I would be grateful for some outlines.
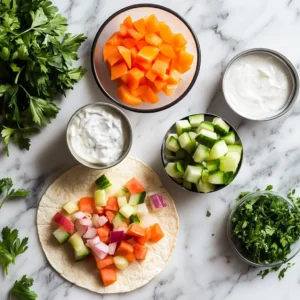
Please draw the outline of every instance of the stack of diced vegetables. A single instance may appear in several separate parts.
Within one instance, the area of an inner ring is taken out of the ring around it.
[[[120,26],[120,30],[112,35],[107,41],[103,48],[103,59],[107,64],[111,74],[111,80],[118,80],[119,85],[118,94],[121,100],[126,103],[132,105],[138,105],[143,102],[152,103],[156,103],[159,99],[157,94],[162,91],[168,96],[172,95],[180,83],[182,74],[188,71],[191,67],[194,57],[190,53],[186,52],[186,47],[187,41],[181,33],[174,34],[166,23],[157,19],[155,15],[151,15],[147,17],[139,19],[133,22],[129,15]]]
[[[129,181],[113,196],[109,196],[107,190],[112,185],[104,174],[95,181],[100,189],[95,192],[94,197],[85,197],[80,199],[78,203],[70,201],[63,206],[63,213],[57,212],[53,218],[53,222],[60,227],[52,233],[61,245],[68,241],[73,247],[76,261],[80,261],[86,258],[91,254],[95,258],[97,267],[100,271],[101,278],[105,286],[112,284],[117,280],[117,269],[123,270],[127,268],[130,262],[137,260],[145,260],[147,255],[148,248],[147,243],[157,242],[163,238],[164,234],[156,219],[149,214],[148,206],[144,203],[147,195],[153,211],[158,211],[164,209],[167,205],[162,195],[149,193],[148,196],[144,188],[137,179],[133,178]]]
[[[242,146],[235,133],[225,121],[218,117],[213,118],[212,122],[206,120],[202,113],[197,115],[193,115],[186,119],[176,122],[176,134],[169,134],[166,140],[165,149],[165,156],[169,162],[165,168],[168,174],[176,181],[187,189],[205,193],[215,191],[221,185],[227,185],[234,179],[240,163],[242,154]]]

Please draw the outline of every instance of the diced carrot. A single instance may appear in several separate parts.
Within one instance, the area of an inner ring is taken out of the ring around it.
[[[99,260],[95,263],[97,263],[97,268],[100,270],[106,267],[110,266],[114,264],[113,257],[109,255],[107,256],[103,259]]]
[[[94,208],[94,213],[101,215],[105,214],[104,213],[104,207],[103,207],[98,206]]]
[[[159,224],[157,223],[152,226],[151,227],[151,239],[153,242],[157,242],[163,238],[164,236],[164,234]]]
[[[131,28],[129,29],[128,30],[128,34],[133,38],[136,40],[139,40],[143,38],[143,37],[139,32],[138,33],[135,29]]]
[[[117,229],[127,229],[128,228],[128,224],[125,222],[121,222]]]
[[[124,255],[124,256],[130,253],[133,253],[133,246],[129,243],[123,240],[124,241],[121,241],[117,249],[116,250],[115,255]]]
[[[159,46],[163,41],[157,34],[153,33],[147,33],[145,36],[145,41],[149,44],[155,46]]]
[[[151,235],[151,228],[149,227],[145,229],[145,236],[143,237],[137,237],[135,238],[136,242],[142,245],[143,245],[150,239]]]
[[[159,78],[157,78],[153,83],[155,87],[158,92],[162,91],[162,90],[167,83],[163,80]]]
[[[133,178],[129,180],[125,185],[125,186],[128,190],[130,194],[135,194],[145,191],[144,187],[142,185],[136,178]]]
[[[145,85],[147,85],[147,80],[144,76],[140,81],[140,86]]]
[[[124,19],[123,24],[128,28],[132,28],[133,24],[131,16],[128,16]]]
[[[127,253],[129,254],[125,255],[126,259],[130,262],[131,262],[135,261],[135,257],[134,253]]]
[[[147,253],[148,251],[148,247],[144,245],[136,244],[134,246],[134,254],[137,260],[145,260],[146,258]]]
[[[170,96],[172,96],[177,88],[179,86],[176,84],[168,84],[163,88],[163,93],[164,91],[165,95]]]
[[[148,45],[146,41],[145,40],[141,40],[137,42],[137,47],[139,51],[143,48]]]
[[[160,78],[164,81],[167,81],[169,79],[169,75],[167,74],[163,74],[165,75]]]
[[[138,58],[144,61],[148,62],[152,62],[158,54],[160,50],[159,48],[152,46],[144,46],[139,52],[137,58]]]
[[[103,47],[103,58],[104,62],[106,62],[110,56],[111,56],[117,53],[118,50],[116,46],[109,44],[105,44]]]
[[[191,54],[185,51],[180,51],[178,63],[177,64],[177,68],[180,73],[184,73],[189,70],[191,65],[193,62],[194,56]]]
[[[136,242],[134,238],[131,238],[127,240],[127,243],[130,243],[132,245],[136,244]]]
[[[146,32],[145,27],[145,19],[143,18],[139,19],[137,21],[133,22],[133,25],[134,27],[137,31],[139,33],[143,36],[144,36]]]
[[[173,39],[173,34],[169,26],[164,22],[159,22],[159,32],[162,39],[167,43],[171,44]]]
[[[145,27],[146,27],[146,31],[149,33],[153,33],[159,31],[159,23],[155,15],[153,14],[148,17],[147,16]]]
[[[154,64],[152,66],[151,70],[153,70],[157,75],[162,77],[162,76],[167,73],[166,72],[168,68],[168,64],[164,62],[159,60],[155,60]]]
[[[123,83],[127,83],[127,74],[129,73],[127,73],[123,75],[119,78],[121,79]]]
[[[102,242],[104,243],[108,243],[109,241],[109,231],[108,231],[104,228],[101,227],[97,229],[97,234]]]
[[[156,56],[155,60],[159,60],[164,62],[168,64],[169,65],[171,61],[171,60],[170,58],[166,56],[161,53],[160,53]]]
[[[106,210],[114,211],[118,212],[119,210],[119,208],[117,198],[113,197],[109,197],[107,201],[106,208],[105,206]]]
[[[168,83],[173,84],[177,84],[180,80],[180,75],[181,75],[179,71],[174,68],[172,68],[169,73],[169,76]]]
[[[132,90],[132,94],[137,97],[138,97],[142,96],[145,92],[147,88],[147,85],[140,85],[139,87],[134,90]]]
[[[108,286],[112,284],[117,281],[117,269],[115,267],[109,266],[111,267],[107,267],[100,270],[100,273],[104,286]]]
[[[151,89],[152,88],[148,86],[148,87],[143,95],[141,96],[142,100],[148,103],[152,103],[150,104],[156,103],[160,100],[159,99],[155,92]]]
[[[129,227],[126,233],[131,236],[136,237],[141,237],[145,236],[145,229],[139,225],[138,224],[132,223]]]
[[[95,206],[94,205],[94,198],[92,197],[84,197],[79,200],[78,206],[80,211],[88,213],[93,213],[94,211]]]
[[[159,46],[161,53],[170,58],[171,59],[176,59],[176,54],[172,46],[168,44],[164,43]]]
[[[116,214],[111,211],[106,211],[105,214],[108,219],[108,220],[111,224],[113,219],[114,219],[115,215]]]
[[[127,84],[129,88],[133,90],[133,89],[137,89],[137,88],[139,85],[140,80],[144,77],[144,72],[143,72],[137,68],[132,68],[127,74]]]
[[[118,46],[118,50],[121,55],[126,63],[129,69],[131,68],[131,51],[123,46]]]
[[[159,90],[158,90],[154,84],[154,82],[151,82],[149,79],[148,81],[148,87],[150,87],[155,94],[157,94],[161,91]],[[157,77],[158,79],[160,78],[158,77]]]
[[[132,105],[138,105],[142,103],[142,100],[140,98],[136,97],[131,94],[129,88],[124,85],[123,85],[118,88],[117,93],[120,98],[124,103]]]
[[[145,77],[148,79],[152,82],[154,82],[157,77],[157,74],[151,69],[146,73]]]
[[[132,48],[136,45],[137,41],[135,39],[131,38],[123,38],[121,42],[123,46],[127,48],[127,49],[131,49]]]
[[[115,32],[107,41],[106,43],[109,44],[117,46],[121,45],[121,40],[119,32]]]
[[[136,63],[136,67],[137,67],[145,71],[149,71],[147,70],[151,69],[152,65],[152,63],[150,62],[139,60],[137,56]]]
[[[187,43],[186,39],[184,37],[181,33],[178,33],[173,36],[173,38],[172,43],[175,48],[178,48],[185,47],[185,46]]]
[[[128,29],[124,24],[120,24],[120,31],[119,32],[122,37],[126,37],[128,34]]]
[[[105,229],[109,234],[112,228],[111,224],[107,223],[105,224],[101,227],[101,228]]]
[[[139,51],[136,47],[133,47],[129,50],[131,50],[132,59],[135,59],[136,58]]]
[[[113,80],[120,77],[125,74],[127,73],[128,69],[126,63],[122,62],[121,62],[117,64],[112,66],[111,71],[111,80]]]
[[[113,53],[108,57],[107,61],[110,67],[110,68],[122,60],[122,57],[120,53],[118,52],[120,51]]]

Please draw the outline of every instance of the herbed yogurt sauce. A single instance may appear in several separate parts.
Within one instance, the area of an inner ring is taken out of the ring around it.
[[[292,78],[285,64],[271,54],[257,52],[246,55],[239,58],[230,65],[225,75],[223,87],[225,96],[227,100],[237,112],[246,117],[254,117],[258,119],[273,116],[280,112],[286,104],[291,94],[292,88]]]
[[[108,165],[118,160],[123,152],[124,142],[124,132],[121,118],[116,114],[103,107],[94,106],[93,108],[89,107],[82,110],[76,115],[74,117],[70,126],[70,141],[73,149],[78,156],[87,162],[95,164]]]

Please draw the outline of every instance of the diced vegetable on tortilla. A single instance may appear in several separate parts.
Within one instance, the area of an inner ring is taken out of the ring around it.
[[[98,190],[94,192],[95,206],[97,207],[101,207],[106,206],[107,202],[107,196],[105,190]]]
[[[154,242],[158,242],[160,240],[164,237],[164,234],[159,224],[157,223],[155,224],[151,227],[151,240]]]
[[[109,241],[109,236],[110,232],[107,228],[103,227],[97,229],[97,234],[102,242],[104,243],[108,243]]]
[[[129,253],[126,255],[125,256],[128,261],[131,262],[135,261],[136,257],[135,259],[135,256],[133,252],[131,253]]]
[[[121,241],[115,253],[115,255],[124,255],[124,256],[130,253],[133,253],[133,246],[129,243],[125,241]]]
[[[132,194],[137,194],[144,191],[145,190],[144,188],[138,180],[134,178],[133,178],[125,184],[126,187],[130,193],[130,194],[134,195]]]
[[[63,228],[67,233],[72,234],[73,234],[74,230],[74,225],[69,219],[59,212],[57,212],[52,219],[54,223]]]
[[[146,204],[147,203],[141,203],[143,204],[138,204],[137,207],[137,215],[140,216],[147,215],[149,213],[148,208]]]
[[[108,255],[108,256],[101,260],[97,261],[97,268],[100,270],[109,266],[113,265],[114,263],[113,257],[110,255]]]
[[[86,247],[81,237],[78,232],[76,232],[70,237],[68,241],[72,246],[74,250],[75,254],[75,261],[80,261],[85,259],[90,253],[89,249]]]
[[[162,195],[160,194],[154,194],[149,196],[150,200],[150,202],[152,209],[154,212],[159,211],[165,207],[167,206],[167,205]]]
[[[57,239],[60,244],[65,244],[63,243],[67,242],[71,235],[62,228],[60,228],[56,229],[53,233],[54,237]]]
[[[95,208],[94,202],[94,198],[92,197],[84,197],[79,200],[78,206],[80,211],[88,213],[93,213],[94,211],[94,206]]]
[[[131,205],[127,204],[123,206],[122,206],[120,210],[120,214],[122,214],[125,218],[129,218],[134,212],[134,208]]]
[[[109,246],[108,254],[110,255],[114,255],[117,247],[117,243],[111,243],[107,246]]]
[[[127,200],[126,196],[120,196],[122,197],[118,197],[117,200],[119,208],[120,208],[125,205],[127,204]]]
[[[110,243],[118,243],[123,241],[124,237],[124,231],[119,231],[119,230],[117,231],[111,231],[110,234]]]
[[[136,244],[133,246],[134,250],[134,254],[137,260],[145,260],[147,255],[148,249],[148,247],[144,245]]]
[[[123,270],[127,268],[129,264],[127,259],[125,258],[127,257],[121,256],[114,256],[113,259],[115,265],[118,269]]]
[[[145,229],[139,225],[138,224],[132,223],[129,227],[126,233],[131,236],[136,237],[141,237],[145,236]]]
[[[113,197],[109,197],[106,204],[106,210],[117,211],[119,211],[119,207],[118,203],[117,198]]]
[[[130,218],[130,224],[133,223],[140,224],[140,220],[138,216],[134,215],[133,214]]]
[[[101,189],[105,189],[111,186],[112,185],[108,179],[105,175],[103,175],[99,177],[95,182],[97,186]]]
[[[109,223],[112,223],[114,218],[115,218],[116,214],[114,212],[110,211],[106,211],[105,214],[108,219]]]
[[[78,211],[79,209],[77,203],[73,202],[74,201],[70,201],[66,203],[63,207],[63,208],[68,214],[72,214]]]
[[[118,228],[120,224],[124,221],[125,218],[124,217],[121,213],[117,213],[114,217],[111,223],[113,224],[114,228]]]
[[[107,286],[112,284],[117,281],[117,269],[115,267],[109,266],[111,267],[107,267],[100,270],[100,273],[104,286]]]
[[[142,245],[144,245],[148,242],[151,237],[151,227],[150,229],[149,227],[145,229],[145,235],[142,237],[137,237],[135,238],[136,242]]]

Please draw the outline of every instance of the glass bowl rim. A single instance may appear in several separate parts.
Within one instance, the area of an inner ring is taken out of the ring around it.
[[[105,22],[101,25],[96,34],[92,45],[91,52],[91,62],[92,72],[95,80],[98,86],[104,95],[111,101],[125,109],[131,111],[139,113],[152,113],[162,111],[171,107],[178,103],[186,97],[196,82],[199,74],[201,63],[201,50],[199,41],[195,32],[189,23],[181,16],[176,12],[169,8],[158,4],[143,3],[141,4],[136,4],[125,7],[117,11],[107,18]],[[100,80],[98,78],[96,70],[94,64],[94,55],[96,47],[99,37],[104,29],[110,21],[118,15],[128,10],[142,7],[148,7],[157,8],[165,11],[173,15],[183,22],[188,29],[191,33],[195,42],[197,55],[197,63],[194,75],[192,81],[183,93],[183,94],[169,104],[158,108],[148,109],[140,109],[133,107],[127,106],[120,102],[110,95],[102,85]]]

